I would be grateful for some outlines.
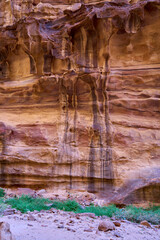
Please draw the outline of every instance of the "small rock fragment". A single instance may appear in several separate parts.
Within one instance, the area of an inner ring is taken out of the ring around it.
[[[58,225],[58,228],[64,228],[64,225]]]
[[[68,227],[67,228],[66,227],[67,231],[76,232],[75,229],[72,229]]]
[[[77,218],[75,219],[80,219],[80,215],[78,214],[77,213],[75,217]]]
[[[42,190],[37,191],[37,195],[40,196],[45,193],[46,193],[46,190],[44,189],[40,189]]]
[[[127,223],[127,220],[123,220],[122,218],[121,222],[126,223]]]
[[[143,221],[141,221],[140,224],[144,226],[146,226],[151,228],[152,227],[150,223],[145,220]]]
[[[49,212],[54,213],[56,213],[56,209],[52,208],[49,210]]]
[[[74,223],[74,220],[72,219],[70,219],[69,223]]]
[[[16,209],[13,209],[9,208],[5,210],[3,214],[3,216],[12,215],[16,213]]]
[[[90,228],[86,229],[83,230],[86,232],[92,232],[94,231]]]
[[[93,213],[87,212],[89,213],[85,212],[87,213],[81,213],[80,216],[84,216],[92,218],[96,218],[96,215]]]
[[[31,224],[26,224],[29,226],[34,226]]]
[[[39,213],[39,211],[35,210],[32,212],[35,214]]]
[[[115,231],[114,234],[114,236],[119,237],[121,237],[120,233],[117,231]]]
[[[35,221],[37,219],[31,214],[29,214],[28,219],[30,221]]]
[[[153,227],[160,229],[160,225],[156,225]]]
[[[122,224],[118,221],[113,221],[114,225],[118,227],[122,226],[120,225]]]
[[[109,221],[111,220],[106,220],[101,222],[100,221],[98,228],[99,231],[104,231],[105,232],[111,230],[115,230],[115,226],[114,226],[113,222]]]

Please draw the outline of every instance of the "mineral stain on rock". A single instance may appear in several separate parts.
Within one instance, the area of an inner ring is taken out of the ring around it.
[[[123,1],[60,1],[40,0],[32,1],[11,0],[0,2],[0,125],[0,161],[1,165],[0,178],[0,184],[4,186],[47,187],[82,190],[98,193],[109,201],[138,202],[145,200],[157,201],[160,191],[160,149],[159,145],[160,135],[160,79],[160,50],[159,46],[160,32],[159,28],[160,20],[159,0],[152,1],[148,0],[128,3]]]

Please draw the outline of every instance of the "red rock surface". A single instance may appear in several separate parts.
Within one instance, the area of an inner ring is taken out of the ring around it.
[[[160,1],[142,1],[134,3],[116,1],[112,2],[100,1],[66,1],[32,0],[28,1],[16,0],[0,1],[0,161],[1,165],[0,180],[1,186],[17,187],[45,187],[67,189],[85,190],[98,193],[109,201],[127,203],[132,202],[149,201],[159,202],[160,186],[160,74]]]

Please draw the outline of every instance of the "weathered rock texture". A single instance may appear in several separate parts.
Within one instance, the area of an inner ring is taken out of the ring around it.
[[[0,182],[3,186],[47,187],[86,190],[99,193],[108,200],[121,202],[139,202],[145,200],[159,202],[160,186],[160,32],[160,1],[156,0],[141,1],[136,3],[95,1],[29,0],[2,0],[0,4],[0,161],[1,165]]]

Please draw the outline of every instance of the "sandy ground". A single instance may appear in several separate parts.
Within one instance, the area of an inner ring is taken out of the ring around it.
[[[143,226],[139,224],[133,223],[126,221],[120,221],[121,225],[120,227],[116,227],[116,229],[111,231],[105,232],[98,231],[98,224],[102,221],[101,217],[97,217],[94,219],[88,216],[78,216],[73,213],[60,211],[58,210],[53,210],[53,212],[49,211],[45,212],[26,214],[13,214],[15,215],[1,217],[1,221],[9,222],[11,230],[16,240],[93,240],[91,239],[100,240],[113,240],[117,239],[134,240],[160,240],[160,229],[158,229],[153,226],[150,228]]]

